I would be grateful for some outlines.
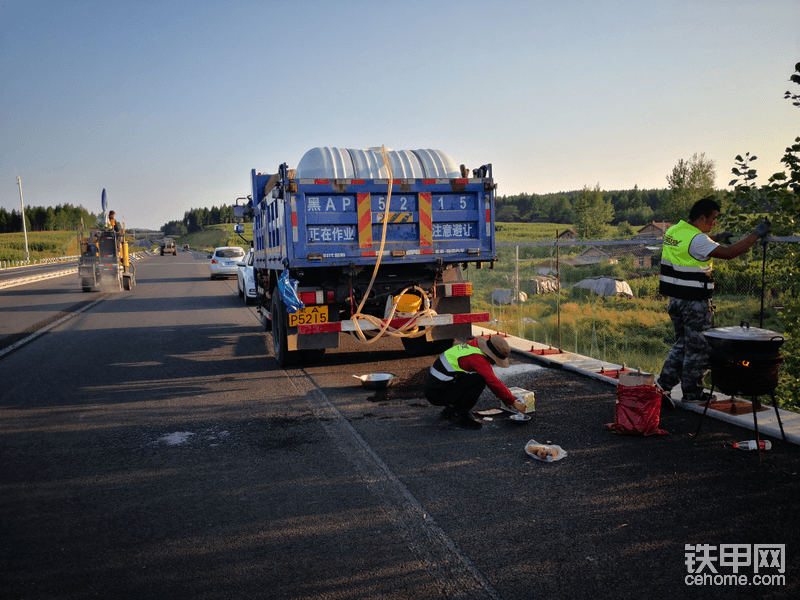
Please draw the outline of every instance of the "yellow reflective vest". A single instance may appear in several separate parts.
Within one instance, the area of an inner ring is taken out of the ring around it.
[[[712,269],[712,260],[698,261],[689,254],[689,246],[695,236],[703,233],[697,228],[683,220],[667,230],[664,240],[661,263],[659,292],[663,295],[679,299],[694,300],[703,300],[711,297],[714,289],[714,283]]]
[[[458,362],[460,358],[474,354],[484,354],[480,349],[467,343],[463,343],[452,347],[447,350],[439,356],[430,369],[431,374],[443,381],[450,381],[458,374],[467,372],[459,366]]]

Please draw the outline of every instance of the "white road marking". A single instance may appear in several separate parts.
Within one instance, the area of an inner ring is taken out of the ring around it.
[[[338,409],[302,370],[285,370],[289,381],[306,400],[314,414],[345,457],[353,464],[369,489],[378,499],[384,512],[441,590],[443,597],[500,600],[501,596],[467,556],[461,553],[452,540],[362,437]]]

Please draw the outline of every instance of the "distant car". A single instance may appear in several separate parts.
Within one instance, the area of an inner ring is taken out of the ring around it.
[[[249,250],[242,261],[238,262],[237,283],[239,297],[244,298],[245,304],[249,305],[255,301],[256,295],[256,287],[253,263],[253,251]]]
[[[182,249],[185,251],[190,251],[190,249],[189,244],[183,244]]]
[[[210,260],[210,278],[215,279],[218,277],[233,277],[237,276],[238,265],[237,264],[245,255],[244,250],[240,247],[218,247],[208,257]]]

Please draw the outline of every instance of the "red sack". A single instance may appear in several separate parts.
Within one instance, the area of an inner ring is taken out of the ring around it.
[[[668,434],[666,430],[659,429],[661,398],[660,392],[653,385],[626,386],[620,384],[617,388],[617,396],[615,416],[615,423],[605,425],[611,431],[621,434],[646,436],[656,434]]]

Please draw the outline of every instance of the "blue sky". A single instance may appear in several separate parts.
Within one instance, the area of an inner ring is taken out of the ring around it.
[[[800,133],[800,111],[782,98],[800,54],[800,2],[793,0],[725,1],[486,1],[460,0],[385,2],[354,0],[137,2],[8,0],[0,3],[0,207],[19,210],[19,175],[26,206],[80,205],[99,213],[102,188],[128,227],[158,228],[192,208],[228,204],[249,193],[249,169],[273,173],[283,161],[295,167],[306,150],[319,146],[358,148],[384,145],[397,150],[435,148],[472,168],[491,162],[499,194],[559,192],[600,184],[601,189],[662,188],[677,161],[702,152],[717,163],[717,187],[726,187],[735,155],[750,151],[764,177],[780,169],[783,151]]]

